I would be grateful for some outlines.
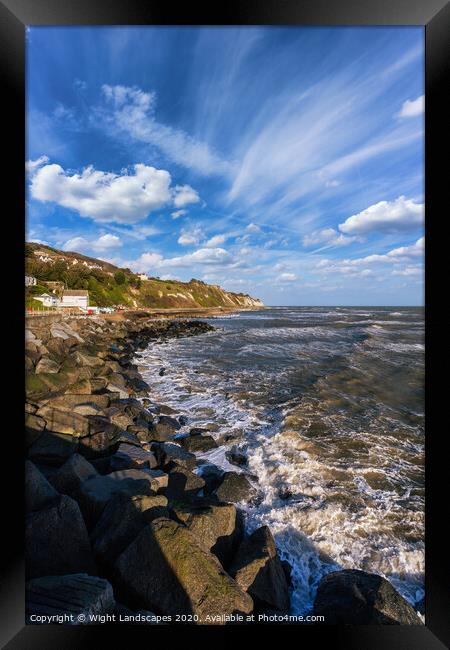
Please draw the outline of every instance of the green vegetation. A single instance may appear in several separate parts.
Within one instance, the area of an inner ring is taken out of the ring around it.
[[[117,271],[114,275],[114,279],[116,283],[116,284],[121,285],[125,284],[126,280],[126,277],[124,272],[122,271]]]
[[[25,273],[37,278],[38,284],[26,290],[26,300],[33,300],[33,296],[50,291],[45,283],[59,281],[68,289],[85,289],[89,291],[89,305],[103,307],[120,304],[142,308],[188,308],[228,306],[239,305],[244,294],[235,294],[225,291],[218,287],[193,278],[188,282],[162,280],[157,277],[152,277],[142,282],[139,277],[128,268],[119,268],[111,264],[73,252],[65,252],[46,246],[33,243],[26,244]],[[46,261],[47,256],[52,261]]]

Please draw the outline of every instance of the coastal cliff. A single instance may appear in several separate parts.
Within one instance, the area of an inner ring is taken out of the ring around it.
[[[73,252],[63,251],[47,246],[31,242],[26,244],[26,274],[36,279],[37,285],[28,289],[29,299],[39,293],[50,290],[56,293],[62,289],[89,290],[89,306],[108,307],[118,303],[134,309],[195,309],[199,308],[256,309],[264,307],[262,301],[243,293],[229,292],[217,285],[211,285],[193,278],[188,282],[160,278],[132,272],[130,269],[120,268],[108,262]]]

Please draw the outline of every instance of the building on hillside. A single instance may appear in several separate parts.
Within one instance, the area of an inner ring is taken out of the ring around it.
[[[148,275],[144,273],[139,273],[138,276],[141,281],[148,281],[149,279]]]
[[[37,284],[37,280],[35,277],[31,276],[26,276],[25,274],[25,286],[34,286]]]
[[[57,297],[53,295],[47,294],[49,293],[45,293],[38,296],[35,296],[34,299],[38,301],[42,302],[43,306],[46,307],[56,307],[59,305],[59,301]]]
[[[86,290],[65,290],[62,295],[62,299],[59,305],[61,307],[77,307],[83,309],[87,309],[89,304],[89,292]]]

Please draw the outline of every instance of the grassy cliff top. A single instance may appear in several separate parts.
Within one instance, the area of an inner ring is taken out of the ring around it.
[[[31,287],[27,289],[27,297],[41,293],[43,288],[57,292],[63,289],[88,289],[91,306],[109,306],[120,304],[135,308],[196,308],[200,307],[255,308],[262,307],[264,303],[246,294],[226,291],[217,285],[210,285],[194,278],[187,282],[175,280],[163,280],[157,277],[151,277],[147,280],[141,280],[137,274],[126,268],[120,268],[110,263],[75,252],[68,252],[30,241],[26,246],[26,258],[25,273],[37,278],[39,289]]]

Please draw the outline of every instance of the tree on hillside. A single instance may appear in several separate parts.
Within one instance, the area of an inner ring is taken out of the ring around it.
[[[117,271],[114,275],[114,279],[117,284],[119,285],[123,285],[125,283],[126,279],[125,273],[122,271]]]

